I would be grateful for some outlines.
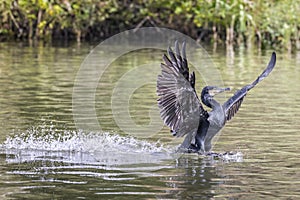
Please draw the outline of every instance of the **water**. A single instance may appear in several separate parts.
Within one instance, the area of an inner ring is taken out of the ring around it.
[[[94,46],[86,44],[79,46],[73,45],[53,47],[41,46],[34,47],[13,43],[0,43],[0,62],[0,145],[0,191],[1,199],[158,199],[300,199],[299,148],[300,91],[298,86],[300,82],[300,54],[291,55],[277,52],[277,63],[273,72],[247,95],[238,114],[224,128],[213,150],[225,155],[221,157],[203,156],[192,154],[176,154],[175,150],[180,141],[172,137],[167,128],[145,135],[128,134],[128,129],[119,127],[111,108],[111,98],[119,81],[129,70],[153,60],[160,62],[162,51],[154,51],[150,49],[131,52],[117,59],[105,72],[98,85],[95,96],[95,105],[97,117],[102,130],[93,132],[77,130],[73,117],[72,97],[74,82],[79,68],[84,59]],[[269,60],[272,51],[258,52],[241,49],[232,54],[227,54],[221,49],[214,52],[208,47],[208,51],[220,72],[226,87],[231,87],[233,91],[253,81],[264,68]],[[148,124],[156,101],[155,85],[149,83],[136,90],[130,98],[130,115],[135,123],[143,127]],[[152,71],[142,74],[142,78],[157,72],[155,66]],[[196,84],[200,89],[203,82],[199,79]]]

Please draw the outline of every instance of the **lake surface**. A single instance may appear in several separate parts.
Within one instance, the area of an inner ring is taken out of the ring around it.
[[[82,44],[83,45],[48,46],[38,45],[34,47],[19,43],[0,43],[0,165],[0,191],[1,199],[228,199],[300,199],[300,161],[299,157],[300,101],[300,53],[290,54],[277,52],[277,63],[273,72],[247,95],[239,111],[232,121],[226,124],[214,146],[213,151],[220,153],[232,152],[226,156],[219,158],[194,154],[176,154],[175,150],[181,140],[172,138],[167,127],[162,127],[162,122],[157,118],[155,78],[159,72],[163,50],[139,49],[117,57],[103,72],[100,79],[81,80],[78,71],[90,63],[85,58],[90,53],[95,54],[94,45]],[[225,96],[229,97],[236,90],[256,79],[266,66],[273,51],[258,52],[253,50],[239,49],[232,53],[220,48],[215,51],[207,47],[208,52],[226,87],[231,87],[232,91]],[[96,118],[100,130],[78,130],[87,124],[92,126]],[[199,94],[205,83],[198,74],[196,86]],[[96,89],[90,91],[83,88],[96,81]],[[112,55],[116,47],[109,47],[108,54]],[[91,70],[85,76],[95,77]],[[86,96],[75,100],[77,94]],[[94,104],[90,105],[93,100],[88,95],[94,98]],[[128,96],[127,91],[133,92]],[[149,120],[154,116],[155,120]]]

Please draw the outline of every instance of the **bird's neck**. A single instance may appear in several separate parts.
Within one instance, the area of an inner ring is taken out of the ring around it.
[[[210,101],[210,105],[213,110],[220,107],[220,103],[215,100],[216,99],[211,98]]]

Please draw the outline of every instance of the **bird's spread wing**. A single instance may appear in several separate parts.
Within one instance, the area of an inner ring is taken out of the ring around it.
[[[164,63],[161,64],[161,68],[162,70],[160,75],[158,75],[157,86],[157,93],[159,97],[158,102],[161,117],[164,121],[164,123],[172,129],[177,137],[185,136],[183,135],[188,134],[192,135],[196,133],[201,117],[204,117],[207,113],[203,108],[199,100],[194,88],[195,84],[195,74],[193,73],[189,75],[189,70],[185,50],[185,44],[183,42],[181,54],[177,42],[175,42],[175,54],[170,47],[168,50],[169,57],[165,55],[163,57]]]
[[[225,109],[226,117],[227,121],[229,121],[235,114],[239,109],[242,102],[248,91],[261,81],[266,77],[269,75],[269,74],[273,69],[276,63],[276,56],[275,52],[273,52],[271,58],[267,67],[257,79],[252,83],[243,87],[241,90],[239,90],[229,99],[223,105],[224,111]]]

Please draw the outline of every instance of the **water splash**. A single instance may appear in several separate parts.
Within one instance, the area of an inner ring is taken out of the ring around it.
[[[228,152],[220,153],[211,152],[206,156],[209,156],[210,159],[214,161],[219,160],[223,161],[224,162],[243,162],[243,156],[242,152],[236,152],[230,151],[232,152]]]
[[[27,131],[16,135],[12,137],[9,136],[0,147],[1,151],[7,155],[7,162],[20,162],[42,160],[60,161],[72,163],[115,165],[145,163],[157,163],[172,157],[173,149],[165,147],[159,142],[151,142],[143,140],[138,140],[131,136],[122,136],[106,132],[100,133],[86,133],[79,131],[57,131],[51,126],[47,128],[42,128],[34,127]]]
[[[184,154],[175,153],[176,147],[165,146],[158,141],[156,142],[152,142],[137,139],[131,136],[120,136],[120,135],[107,132],[95,133],[96,132],[85,133],[81,131],[72,131],[68,130],[60,131],[56,129],[54,125],[43,126],[33,127],[24,132],[7,137],[3,144],[0,144],[0,153],[6,154],[6,161],[10,163],[17,163],[29,161],[47,160],[48,161],[56,161],[68,163],[74,163],[100,165],[110,166],[115,165],[137,164],[144,163],[159,163],[167,160],[172,161]],[[236,153],[214,153],[208,156],[211,161],[222,160],[226,162],[242,162],[243,158],[242,153],[238,152]]]
[[[138,140],[132,137],[127,137],[109,133],[108,132],[100,133],[87,133],[72,131],[65,131],[61,134],[54,132],[49,132],[48,134],[44,134],[36,129],[32,129],[32,131],[28,131],[12,137],[8,136],[2,146],[8,149],[19,149],[38,150],[61,151],[77,151],[86,152],[105,151],[113,149],[116,149],[124,151],[147,152],[153,152],[168,151],[168,149],[163,147],[159,142],[153,143],[142,140]]]

